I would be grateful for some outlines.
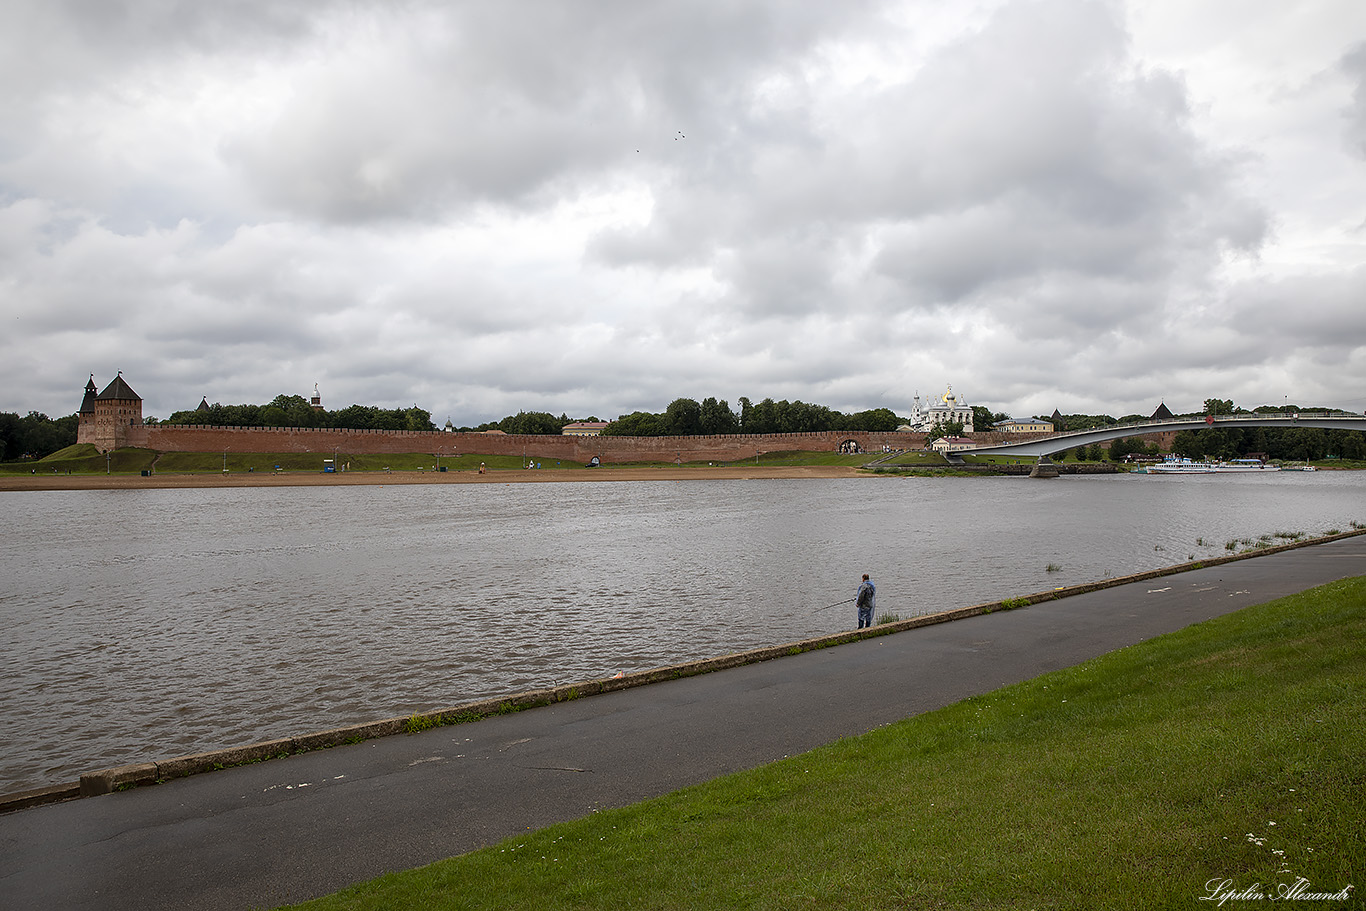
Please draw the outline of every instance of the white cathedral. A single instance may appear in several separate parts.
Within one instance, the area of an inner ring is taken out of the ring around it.
[[[964,433],[974,432],[972,408],[953,392],[950,384],[944,394],[936,399],[927,397],[923,403],[918,393],[914,397],[909,423],[898,427],[898,431],[905,431],[929,433],[937,426],[948,423],[962,423]]]

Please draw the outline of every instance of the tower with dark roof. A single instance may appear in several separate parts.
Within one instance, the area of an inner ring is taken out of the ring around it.
[[[96,394],[92,375],[87,385],[78,423],[78,443],[93,443],[101,452],[129,446],[129,429],[142,427],[142,400],[123,379],[120,372],[103,391]]]
[[[97,391],[92,373],[85,388],[83,399],[78,414],[78,442],[88,442],[87,437],[93,437],[95,416],[95,404],[97,396]]]

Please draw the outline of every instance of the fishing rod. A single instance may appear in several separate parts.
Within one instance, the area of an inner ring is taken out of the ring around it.
[[[842,605],[854,602],[856,598],[849,598],[842,601],[819,608],[815,610],[811,611],[812,614],[833,608]]]

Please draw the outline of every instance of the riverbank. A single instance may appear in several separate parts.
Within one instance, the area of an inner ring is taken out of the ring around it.
[[[278,487],[432,484],[589,482],[658,480],[669,481],[781,479],[823,479],[877,476],[856,468],[844,466],[670,466],[632,468],[491,470],[482,475],[474,471],[443,472],[421,471],[314,473],[296,472],[236,472],[221,474],[193,473],[157,473],[150,475],[0,475],[0,491]]]
[[[352,887],[309,908],[725,907],[743,899],[758,907],[877,907],[909,903],[951,908],[1170,906],[1203,898],[1212,877],[1238,885],[1307,882],[1324,894],[1359,881],[1360,834],[1352,786],[1361,750],[1360,650],[1363,592],[1359,580],[1296,596],[1314,583],[1344,578],[1362,557],[1357,537],[1199,570],[1173,586],[1129,585],[902,634],[560,703],[552,709],[509,713],[456,729],[436,728],[0,817],[0,839],[16,847],[0,859],[9,902],[17,908],[100,907],[106,911],[270,907]]]
[[[530,832],[421,868],[385,876],[296,907],[303,909],[719,907],[723,906],[855,908],[914,906],[959,909],[1057,906],[1117,909],[1188,906],[1255,893],[1316,899],[1327,907],[1348,904],[1360,882],[1363,845],[1357,807],[1363,733],[1362,656],[1353,643],[1366,631],[1366,580],[1357,577],[1253,607],[789,758],[644,802]]]

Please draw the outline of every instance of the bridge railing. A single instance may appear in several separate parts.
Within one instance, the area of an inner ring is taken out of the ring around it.
[[[1294,423],[1301,420],[1362,418],[1364,416],[1351,412],[1301,411],[1290,413],[1247,413],[1212,416],[1214,424],[1244,420],[1268,420]],[[1058,432],[1055,437],[1075,436],[1100,431],[1133,427],[1159,428],[1153,432],[1161,432],[1160,427],[1167,425],[1183,425],[1198,421],[1208,421],[1209,415],[1193,415],[1186,417],[1177,417],[1155,420],[1124,421],[1077,430]]]

